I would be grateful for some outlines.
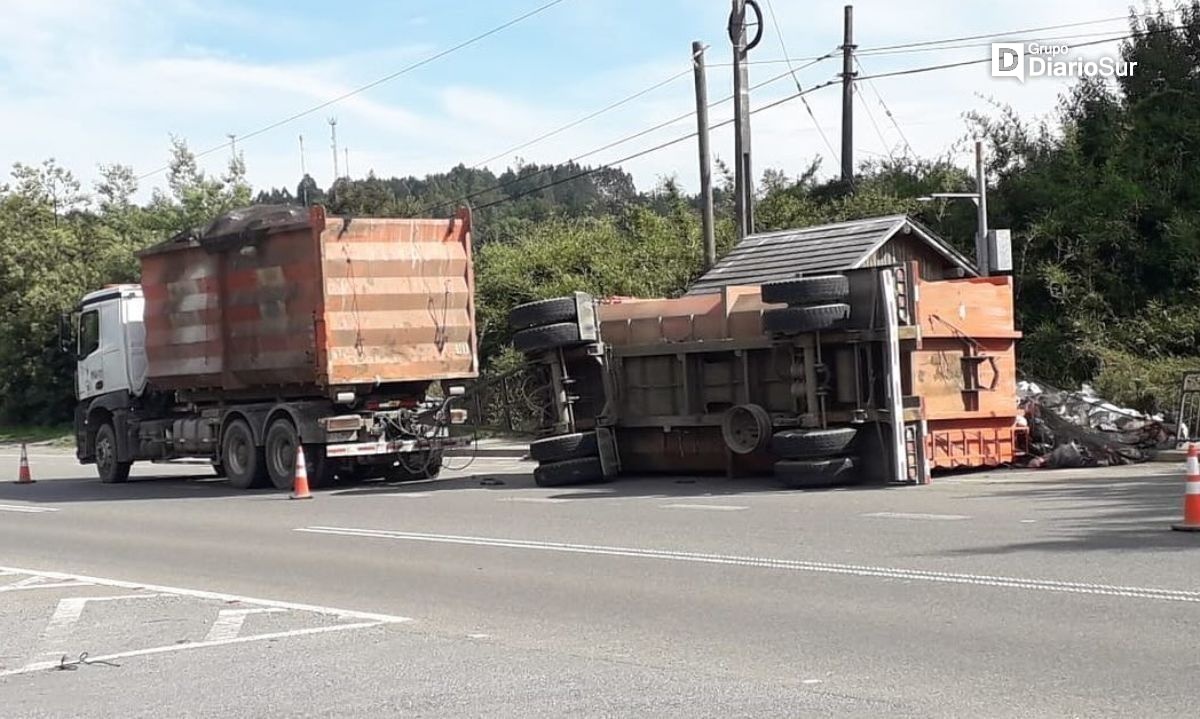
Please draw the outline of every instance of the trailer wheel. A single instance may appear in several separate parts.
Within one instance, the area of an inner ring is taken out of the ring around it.
[[[115,430],[111,422],[105,422],[97,431],[95,441],[95,459],[98,473],[102,483],[122,483],[127,480],[132,462],[118,462],[116,435]]]
[[[588,457],[541,464],[534,471],[535,485],[542,487],[561,487],[602,481],[604,477],[600,457]]]
[[[579,327],[574,322],[567,322],[535,327],[517,332],[512,337],[512,345],[517,351],[528,354],[581,344]]]
[[[849,283],[846,275],[825,275],[782,280],[763,284],[761,288],[762,301],[769,303],[784,303],[789,305],[798,306],[843,302],[849,297]]]
[[[264,451],[267,473],[271,483],[276,489],[283,490],[293,489],[294,484],[297,449],[300,443],[297,430],[290,419],[281,417],[273,421],[268,429],[265,441]],[[306,454],[306,475],[309,471],[307,452]]]
[[[835,303],[813,306],[770,309],[764,311],[762,321],[764,331],[768,333],[787,334],[794,334],[838,328],[850,315],[850,306],[843,303]]]
[[[221,459],[231,486],[240,489],[246,489],[264,486],[268,479],[263,449],[255,446],[253,435],[249,426],[244,420],[238,419],[228,424],[223,437]]]
[[[723,414],[721,426],[723,440],[730,451],[742,455],[751,454],[767,446],[771,436],[772,421],[768,412],[758,404],[745,404],[732,407]]]
[[[785,487],[793,489],[804,489],[825,487],[853,483],[858,479],[855,459],[850,456],[830,459],[812,460],[785,460],[775,464],[775,474]]]
[[[522,304],[515,307],[509,312],[509,324],[511,330],[518,331],[544,325],[574,321],[577,317],[577,310],[575,297],[561,297]]]
[[[337,462],[325,456],[325,446],[321,444],[303,444],[306,463],[306,467],[310,488],[316,489],[329,486],[334,480],[338,467]],[[289,488],[293,485],[289,483]]]
[[[854,427],[837,427],[826,429],[800,430],[786,430],[775,433],[771,439],[770,447],[773,454],[784,459],[806,459],[828,457],[845,454],[858,432]]]
[[[598,456],[599,451],[596,432],[588,432],[567,434],[545,438],[532,442],[529,447],[529,453],[531,458],[539,462],[555,462],[565,460],[592,457]]]

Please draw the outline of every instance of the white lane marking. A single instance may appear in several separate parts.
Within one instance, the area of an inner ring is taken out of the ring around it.
[[[14,591],[32,589],[41,589],[73,587],[93,586],[89,583],[75,580],[71,580],[63,582],[51,582],[49,578],[42,576],[27,576],[26,578],[6,585],[0,586],[0,592]],[[12,575],[21,574],[20,572],[10,571],[6,571],[5,575]]]
[[[354,619],[370,621],[378,623],[401,623],[414,621],[408,617],[335,608],[317,605],[258,598],[232,594],[100,578],[83,575],[0,566],[0,571],[5,571],[36,576],[65,581],[71,581],[104,586],[221,601],[280,608],[313,613],[345,619]]]
[[[900,519],[923,520],[946,521],[955,521],[972,519],[970,515],[948,514],[922,513],[888,512],[877,512],[873,513],[865,513],[860,516],[868,518],[881,518]]]
[[[393,493],[387,493],[378,495],[378,496],[395,498],[427,498],[431,496],[431,494],[426,492],[407,492],[400,491]]]
[[[496,501],[505,502],[530,503],[537,503],[554,504],[570,502],[570,499],[549,497],[500,497]]]
[[[729,505],[675,503],[671,504],[662,505],[662,508],[669,509],[709,510],[718,511],[736,511],[745,510],[749,508],[748,506]]]
[[[394,622],[384,621],[366,621],[356,623],[326,626],[239,637],[229,639],[191,643],[175,644],[98,656],[88,656],[87,663],[111,662],[120,659],[221,646],[285,638],[382,626]],[[0,672],[0,677],[11,676],[58,668],[60,661],[47,661],[30,664],[20,668]]]
[[[802,684],[809,685],[813,685],[822,683],[822,680],[818,679],[806,679],[802,680]]]
[[[0,511],[23,513],[37,513],[58,512],[58,508],[36,506],[0,504]]]
[[[1200,592],[1147,587],[1121,586],[999,576],[979,575],[821,562],[596,545],[574,544],[495,538],[433,534],[337,527],[312,526],[294,529],[299,532],[434,543],[495,547],[712,564],[754,567],[767,569],[799,571],[980,586],[1000,587],[1052,592],[1200,603]]]
[[[59,600],[54,612],[39,638],[39,654],[61,654],[61,648],[69,638],[87,603],[91,602],[114,601],[151,598],[161,596],[157,594],[126,594],[122,595],[91,597],[69,598]]]
[[[226,609],[218,611],[218,615],[204,641],[223,641],[238,637],[248,615],[254,614],[284,612],[288,611],[280,607],[259,607],[247,609]]]

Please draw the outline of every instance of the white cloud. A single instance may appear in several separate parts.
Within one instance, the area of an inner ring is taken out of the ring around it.
[[[402,37],[399,48],[319,42],[339,35],[337,30],[315,30],[292,18],[263,17],[241,5],[203,0],[55,0],[6,0],[0,44],[0,165],[54,156],[88,180],[100,162],[126,162],[142,173],[164,164],[169,132],[188,138],[196,150],[218,145],[230,131],[243,134],[343,93],[443,46],[429,41],[430,17],[419,17],[420,37]],[[726,96],[729,87],[728,48],[723,39],[725,3],[681,4],[695,9],[663,31],[672,51],[650,46],[638,57],[613,56],[573,66],[570,80],[521,93],[504,86],[483,85],[445,63],[435,64],[241,144],[255,186],[294,185],[299,173],[297,134],[305,134],[308,169],[324,183],[331,174],[326,116],[338,115],[341,145],[350,148],[354,174],[405,175],[441,171],[461,162],[470,165],[688,68],[686,37],[699,36],[712,46],[708,53],[710,100]],[[963,111],[989,108],[982,95],[1010,104],[1025,115],[1049,112],[1066,84],[1047,80],[1021,84],[990,79],[984,66],[887,79],[860,88],[885,137],[880,140],[861,103],[855,104],[858,159],[885,153],[900,140],[874,93],[881,93],[918,155],[944,154],[965,131]],[[895,43],[1124,16],[1126,0],[1051,3],[1015,0],[1001,7],[937,0],[915,3],[862,0],[856,4],[857,41],[862,49]],[[687,111],[693,107],[690,77],[686,76],[627,105],[514,154],[533,162],[561,161]],[[755,168],[779,167],[794,175],[815,155],[824,155],[823,172],[833,174],[838,169],[800,102],[794,102],[753,116]],[[807,56],[832,49],[839,40],[843,0],[823,0],[802,5],[777,1],[776,10],[792,56]],[[686,187],[695,187],[695,145],[689,140],[627,164],[640,186],[649,187],[661,176],[677,176]],[[229,48],[212,38],[245,27],[261,28],[263,39],[313,48],[309,57],[252,56],[253,47]],[[863,56],[868,74],[986,55],[986,47],[948,52]],[[629,18],[612,16],[604,1],[590,0],[565,20],[558,33],[617,31]],[[691,119],[586,159],[590,163],[609,161],[694,130]],[[836,148],[841,99],[835,87],[808,96],[814,115]],[[839,63],[831,60],[804,71],[800,79],[807,87],[835,76]],[[753,93],[756,107],[795,91],[787,78]],[[488,62],[509,63],[503,34],[489,40],[484,57]],[[782,54],[772,27],[751,59],[777,58]],[[713,133],[714,155],[729,158],[733,137],[726,127]],[[754,65],[751,78],[757,83],[784,70],[782,65]],[[1116,22],[1058,32],[1121,32],[1125,24]],[[219,151],[204,162],[218,171],[227,156]],[[712,112],[714,124],[729,117],[728,104]],[[537,75],[539,68],[516,65],[512,72]],[[540,58],[541,63],[572,62],[571,57]],[[202,25],[210,30],[207,41],[194,30]]]

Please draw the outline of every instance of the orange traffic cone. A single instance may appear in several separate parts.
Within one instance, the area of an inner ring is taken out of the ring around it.
[[[16,481],[17,484],[31,484],[35,482],[31,476],[28,460],[26,445],[22,442],[20,454],[18,479]]]
[[[1183,522],[1172,525],[1172,529],[1180,531],[1200,532],[1200,451],[1195,444],[1189,444],[1186,462],[1187,472],[1185,486],[1184,513]]]
[[[310,499],[314,497],[310,492],[307,474],[306,463],[302,447],[298,446],[295,464],[294,489],[289,499]]]

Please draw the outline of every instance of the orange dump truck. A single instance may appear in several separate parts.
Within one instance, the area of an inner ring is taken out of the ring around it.
[[[238,488],[271,484],[282,489],[292,486],[297,449],[303,447],[312,483],[320,484],[336,475],[426,477],[438,473],[443,449],[448,446],[449,399],[459,394],[456,383],[478,376],[469,216],[441,220],[326,217],[323,208],[257,207],[224,215],[201,232],[184,233],[140,253],[142,284],[108,287],[84,296],[70,320],[77,363],[76,446],[79,460],[95,464],[103,482],[124,482],[133,462],[205,457]],[[433,384],[445,384],[444,400],[428,399]]]
[[[594,303],[585,295],[531,303],[513,310],[514,345],[541,367],[550,390],[543,437],[531,445],[539,482],[550,486],[594,481],[626,472],[686,472],[773,473],[788,486],[801,488],[860,482],[927,482],[933,468],[1008,464],[1021,451],[1024,430],[1017,425],[1012,278],[968,276],[969,265],[934,270],[916,258],[882,261],[833,272],[798,276],[786,266],[769,265],[778,279],[754,285],[721,284],[708,291],[673,299],[610,299]]]

